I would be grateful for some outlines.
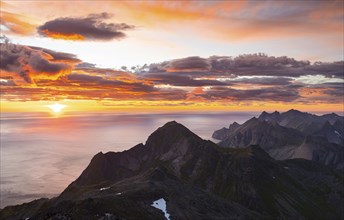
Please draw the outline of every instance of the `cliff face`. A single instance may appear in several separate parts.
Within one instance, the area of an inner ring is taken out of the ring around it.
[[[137,145],[129,150],[121,152],[98,153],[78,178],[66,188],[60,196],[49,200],[41,200],[18,206],[5,208],[0,213],[0,219],[30,218],[38,219],[165,219],[163,212],[150,205],[155,201],[161,199],[166,201],[167,211],[172,219],[262,219],[271,218],[298,219],[302,218],[311,219],[334,219],[344,217],[339,205],[343,204],[343,175],[328,168],[310,161],[291,160],[287,161],[276,161],[258,146],[254,145],[240,149],[222,148],[211,142],[203,140],[182,125],[175,122],[169,122],[151,134],[146,143]],[[317,184],[310,184],[310,179],[314,179]],[[252,123],[258,123],[255,119]],[[266,129],[271,125],[267,124]]]
[[[277,112],[271,113],[264,112],[257,118],[253,118],[238,126],[234,129],[224,128],[214,132],[213,137],[222,140],[219,145],[223,147],[238,148],[246,147],[253,144],[261,146],[269,155],[278,160],[282,160],[296,158],[301,158],[310,160],[314,160],[323,164],[328,165],[337,169],[344,169],[344,146],[343,142],[344,132],[343,124],[344,118],[334,114],[330,114],[318,116],[307,113],[300,112],[296,110],[291,110],[282,114]]]

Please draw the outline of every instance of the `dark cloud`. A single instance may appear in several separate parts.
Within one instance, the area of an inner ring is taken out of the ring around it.
[[[340,61],[336,62],[328,63],[321,62],[317,62],[312,65],[308,66],[304,69],[304,71],[309,73],[310,74],[316,74],[323,75],[327,77],[334,78],[344,78],[344,61]]]
[[[292,78],[280,77],[254,77],[252,78],[240,78],[236,79],[235,77],[232,81],[229,81],[233,84],[238,83],[244,84],[263,85],[286,85],[294,83]]]
[[[86,17],[82,18],[76,18],[64,17],[55,19],[47,22],[41,26],[37,28],[38,33],[43,36],[48,37],[65,39],[78,40],[105,40],[120,39],[126,36],[123,31],[130,30],[134,28],[134,26],[123,23],[104,23],[103,20],[107,19],[113,16],[105,12],[100,14],[91,14]]]
[[[151,92],[155,90],[153,86],[145,84],[142,82],[127,82],[114,79],[106,79],[100,76],[96,76],[83,74],[74,74],[67,75],[67,79],[71,82],[75,82],[80,83],[80,86],[85,87],[95,87],[102,88],[111,87],[114,89],[123,89],[134,92]]]
[[[149,72],[181,72],[179,71],[186,72],[190,72],[209,71],[211,67],[211,66],[208,59],[203,58],[196,56],[191,56],[193,57],[189,57],[167,61],[160,63],[153,64],[149,65]]]
[[[232,77],[239,76],[268,76],[291,77],[297,77],[305,75],[323,75],[327,77],[331,77],[344,78],[344,61],[328,63],[323,63],[317,62],[312,64],[308,61],[297,60],[285,56],[279,57],[269,56],[265,54],[250,54],[248,55],[243,55],[235,57],[221,56],[214,56],[207,58],[193,57],[189,57],[176,60],[166,61],[161,63],[151,64],[148,72],[154,73],[161,72],[172,72],[182,74],[188,74],[192,73],[194,77],[211,76],[228,76]]]
[[[278,87],[259,89],[252,89],[242,90],[225,87],[213,87],[207,90],[202,93],[196,95],[204,98],[208,100],[219,100],[242,101],[276,101],[291,102],[295,100],[300,97],[298,92],[296,89],[292,89],[288,87],[283,87],[285,88]]]
[[[85,62],[83,62],[78,64],[77,63],[76,68],[82,69],[87,68],[92,68],[92,69],[96,68],[96,65],[91,63]]]
[[[30,48],[34,50],[41,51],[44,53],[48,54],[48,55],[52,56],[53,60],[56,61],[61,61],[74,62],[78,63],[82,61],[76,57],[76,55],[68,53],[58,52],[44,48],[38,47],[34,47],[30,46]]]
[[[200,79],[202,80],[197,80],[193,79],[193,77],[189,75],[183,75],[172,73],[153,73],[151,74],[146,74],[145,77],[148,80],[153,82],[157,84],[166,84],[176,86],[188,86],[192,87],[199,86],[208,86],[225,85],[229,85],[229,83],[225,83],[220,81],[214,80],[206,80]]]
[[[27,83],[33,83],[33,78],[58,78],[60,75],[71,71],[73,64],[80,61],[73,56],[75,55],[65,53],[61,53],[41,48],[30,47],[21,45],[17,45],[10,43],[0,43],[0,59],[1,57],[0,69],[4,71],[3,75],[7,74],[16,76],[23,79]]]
[[[210,62],[206,59],[195,56],[193,57],[189,57],[181,59],[172,60],[166,67],[166,68],[171,70],[174,71],[182,70],[185,71],[205,71],[210,70],[211,66],[209,63]]]

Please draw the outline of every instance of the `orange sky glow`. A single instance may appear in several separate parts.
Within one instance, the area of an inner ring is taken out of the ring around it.
[[[238,1],[81,1],[71,3],[66,1],[0,1],[1,59],[0,72],[1,98],[0,102],[1,112],[52,112],[45,106],[57,103],[67,106],[60,113],[77,112],[117,111],[124,112],[194,111],[284,111],[292,108],[312,112],[344,112],[344,22],[343,1],[265,1],[244,0]]]

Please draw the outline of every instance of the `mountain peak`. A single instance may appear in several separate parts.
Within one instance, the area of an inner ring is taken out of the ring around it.
[[[179,125],[183,126],[174,120],[172,121],[167,122],[165,125],[162,126],[162,127],[175,125]]]
[[[292,109],[291,109],[286,112],[284,113],[288,113],[299,114],[307,114],[298,110]]]
[[[331,112],[333,113],[322,115],[324,116],[331,117],[335,117],[335,118],[339,117],[339,115],[335,113]]]
[[[203,140],[187,128],[181,124],[175,121],[171,121],[159,128],[151,134],[147,140],[145,145],[156,155],[161,155],[166,153],[173,149],[177,150],[189,145],[185,143],[199,142]]]
[[[160,127],[150,135],[147,141],[148,143],[150,139],[159,137],[166,136],[166,135],[171,138],[175,137],[176,135],[181,136],[179,135],[186,136],[193,136],[197,137],[196,135],[187,128],[181,124],[175,121],[171,121],[167,123],[161,127]]]
[[[268,113],[265,111],[263,111],[258,118],[259,120],[264,121],[277,121],[279,120],[280,114],[279,112],[275,111],[272,113]]]
[[[232,122],[234,123],[230,124],[229,128],[230,130],[234,130],[239,127],[241,127],[239,126],[241,125],[236,122]]]

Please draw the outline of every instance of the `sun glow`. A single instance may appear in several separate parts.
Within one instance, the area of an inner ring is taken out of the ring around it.
[[[58,113],[63,109],[67,106],[66,105],[62,105],[58,103],[56,103],[54,104],[46,106],[51,109],[53,112]]]

